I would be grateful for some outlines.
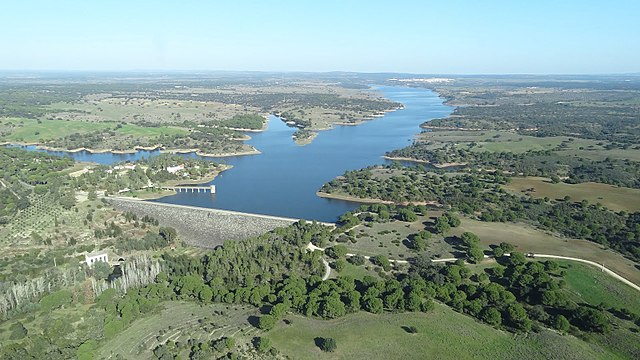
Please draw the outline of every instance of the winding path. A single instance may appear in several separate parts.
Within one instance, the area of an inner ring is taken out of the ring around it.
[[[592,261],[587,260],[578,258],[569,257],[553,255],[535,254],[532,256],[535,258],[547,258],[567,260],[576,261],[588,264],[596,267],[600,269],[607,274],[617,279],[630,286],[636,290],[640,291],[640,286],[637,285],[623,277],[612,271],[606,268],[603,264],[599,264]]]
[[[563,260],[575,261],[585,263],[592,266],[596,267],[601,270],[605,273],[614,278],[626,284],[636,290],[640,292],[640,286],[639,286],[627,279],[607,268],[603,264],[599,264],[592,261],[579,258],[569,257],[556,255],[540,254],[535,253],[530,257],[537,258],[545,258]],[[432,262],[436,263],[447,262],[453,262],[464,258],[445,258],[443,259],[432,259]],[[493,256],[484,255],[484,258],[493,258]],[[504,256],[510,256],[510,253],[505,253]]]
[[[640,287],[634,283],[611,270],[607,269],[604,265],[588,260],[578,258],[555,255],[541,254],[532,254],[532,258],[546,258],[581,262],[598,268],[610,276],[622,282],[640,292]],[[440,259],[430,259],[434,263],[454,262],[465,258],[444,258]],[[330,268],[328,262],[323,258],[322,260],[325,265],[325,274],[323,277],[323,281],[328,279],[330,274]],[[311,243],[309,243],[306,248],[309,251],[313,251],[318,250],[324,252],[325,249],[316,246]],[[401,264],[406,264],[409,262],[405,260],[399,260],[389,259],[390,262]],[[357,255],[355,254],[347,253],[346,255],[350,257]],[[484,255],[484,258],[492,258],[494,256]],[[363,256],[366,260],[370,259],[370,256]],[[507,252],[504,256],[511,256]]]
[[[326,259],[322,258],[322,261],[325,267],[325,272],[322,278],[323,281],[327,280],[330,276],[331,270],[330,266]],[[306,249],[308,251],[319,251],[324,252],[326,248],[321,248],[316,246],[310,242],[307,244]],[[389,259],[389,262],[401,264],[406,264],[409,262],[405,260],[399,260]],[[351,257],[358,254],[347,253],[346,256]],[[362,256],[369,261],[370,256]]]

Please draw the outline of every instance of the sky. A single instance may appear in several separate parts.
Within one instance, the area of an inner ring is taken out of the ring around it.
[[[84,71],[171,70],[312,71],[399,72],[432,74],[577,74],[640,73],[640,0],[634,0],[530,0],[442,0],[438,1],[316,0],[312,1],[186,0],[174,1],[152,0],[10,0],[3,2],[0,14],[0,70],[80,70]]]

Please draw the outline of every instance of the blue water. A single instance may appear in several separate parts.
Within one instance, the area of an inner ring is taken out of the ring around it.
[[[234,167],[224,172],[211,183],[216,185],[217,195],[182,193],[156,200],[160,202],[231,210],[289,217],[333,221],[344,212],[355,209],[359,204],[345,201],[320,198],[315,194],[322,184],[348,171],[386,162],[382,157],[385,152],[410,145],[422,122],[435,118],[446,117],[451,113],[452,108],[442,104],[442,100],[431,90],[399,87],[377,87],[389,99],[405,104],[405,108],[356,126],[338,126],[333,130],[321,132],[310,145],[296,146],[291,137],[295,129],[289,127],[276,117],[270,117],[267,131],[260,133],[251,133],[252,138],[248,143],[260,150],[263,154],[223,158],[224,162]],[[90,161],[106,164],[156,155],[157,152],[141,151],[135,154],[94,154],[82,152],[70,154],[75,160]]]

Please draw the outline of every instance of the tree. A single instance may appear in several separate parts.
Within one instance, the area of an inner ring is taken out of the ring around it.
[[[171,243],[173,241],[177,238],[177,232],[174,228],[170,227],[163,227],[159,228],[158,233],[167,243]]]
[[[346,261],[343,259],[339,259],[334,262],[334,267],[337,272],[339,272],[343,271],[346,266]]]
[[[252,342],[254,346],[257,351],[263,353],[267,351],[271,348],[271,342],[269,338],[261,337],[255,337]]]
[[[470,261],[474,263],[478,263],[482,261],[484,257],[484,253],[482,249],[477,245],[474,244],[468,248],[466,253],[469,260]]]
[[[94,263],[92,269],[94,278],[98,279],[99,280],[106,279],[110,276],[112,271],[111,267],[108,263],[101,261],[99,261]]]
[[[9,330],[11,331],[10,338],[12,340],[18,340],[22,339],[27,336],[28,332],[28,331],[20,321],[18,321],[10,326]]]
[[[348,250],[347,250],[346,246],[339,244],[332,247],[326,248],[325,250],[325,254],[330,257],[334,259],[338,259],[343,258],[346,256]]]
[[[337,347],[337,343],[335,339],[333,338],[319,338],[317,341],[318,346],[322,351],[327,352],[333,352],[335,351]]]
[[[444,215],[443,215],[436,220],[435,228],[438,233],[443,234],[447,232],[450,228],[449,219]]]
[[[560,180],[559,176],[556,175],[552,175],[550,179],[551,179],[552,183],[556,184],[560,182]]]
[[[475,234],[470,232],[464,232],[461,236],[462,241],[465,246],[470,247],[479,243],[480,242],[480,238]]]
[[[562,332],[566,332],[570,329],[570,324],[568,320],[562,315],[558,315],[555,319],[553,324],[554,328]]]
[[[397,216],[398,220],[406,222],[412,222],[417,220],[417,216],[416,216],[415,212],[408,208],[402,208],[397,210]]]
[[[370,297],[365,299],[364,304],[364,310],[365,310],[372,313],[378,314],[383,312],[383,300],[377,297]]]
[[[327,319],[331,319],[343,316],[346,314],[346,309],[344,304],[339,298],[332,296],[328,296],[321,304],[319,313],[321,317]]]
[[[266,331],[270,330],[274,327],[276,322],[276,318],[274,316],[270,315],[264,315],[259,318],[258,323],[258,328]]]
[[[507,308],[508,319],[513,327],[517,329],[525,331],[530,331],[532,323],[527,314],[526,311],[522,305],[518,303],[511,303]]]
[[[213,292],[209,286],[205,285],[204,284],[198,294],[198,297],[201,302],[209,302],[211,301],[213,296]]]
[[[605,333],[609,331],[610,327],[609,321],[605,313],[601,310],[595,309],[585,306],[580,306],[575,314],[575,318],[578,324],[582,329],[587,331]]]
[[[95,190],[93,189],[88,192],[88,200],[95,201],[97,198],[97,194]]]
[[[482,311],[481,315],[481,319],[488,324],[496,326],[497,325],[501,324],[502,320],[502,318],[501,314],[496,308],[492,307],[487,307]]]
[[[514,250],[514,246],[512,244],[505,242],[501,242],[499,246],[503,251],[505,253],[509,253],[513,251]]]
[[[356,255],[349,257],[348,261],[352,264],[358,266],[364,265],[364,264],[366,260],[363,255],[356,254]]]
[[[427,246],[427,242],[431,237],[431,233],[427,231],[423,230],[416,234],[411,238],[410,245],[413,249],[420,252],[426,250]]]
[[[445,214],[448,219],[449,225],[452,227],[457,227],[459,226],[461,222],[458,216],[453,213],[449,212],[448,212]]]
[[[387,257],[383,255],[380,254],[370,258],[370,261],[375,265],[381,266],[385,271],[389,271],[391,268],[390,263]]]

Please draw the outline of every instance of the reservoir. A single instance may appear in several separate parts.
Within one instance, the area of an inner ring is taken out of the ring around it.
[[[220,174],[211,184],[216,184],[217,194],[180,193],[153,201],[175,204],[214,208],[261,214],[326,221],[333,221],[344,212],[355,209],[360,204],[346,201],[321,198],[315,194],[322,185],[349,170],[354,170],[387,162],[381,157],[388,151],[410,145],[416,134],[420,132],[419,124],[432,119],[449,116],[453,108],[443,104],[437,94],[427,89],[382,86],[374,88],[390,100],[404,104],[405,108],[387,114],[383,117],[368,121],[356,126],[338,126],[328,131],[321,131],[311,144],[304,146],[295,145],[292,136],[296,129],[289,127],[277,117],[270,116],[267,130],[260,133],[249,133],[252,139],[246,142],[259,150],[262,154],[211,159],[233,165],[233,168]],[[116,154],[108,153],[94,154],[86,152],[68,153],[46,151],[55,154],[72,156],[75,160],[90,161],[107,164],[157,155],[157,151],[140,151],[134,154]]]

